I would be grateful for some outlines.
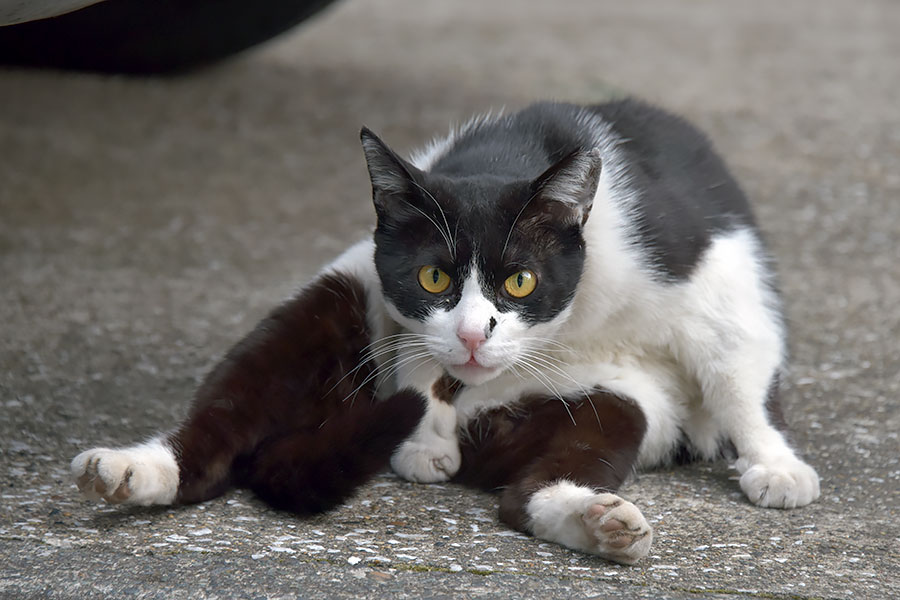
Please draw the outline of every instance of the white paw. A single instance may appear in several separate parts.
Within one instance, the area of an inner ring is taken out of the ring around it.
[[[652,542],[652,530],[637,507],[614,494],[606,493],[597,494],[593,489],[563,480],[535,491],[525,507],[530,519],[529,527],[536,537],[561,544],[570,548],[597,555],[616,562],[632,564],[647,555]]]
[[[93,500],[103,500],[115,504],[123,503],[143,505],[170,504],[174,501],[178,485],[178,469],[173,452],[166,446],[157,440],[139,446],[117,450],[98,448],[83,452],[74,458],[71,464],[71,472],[77,486],[86,497]]]
[[[633,564],[648,554],[652,541],[652,529],[638,508],[633,504],[614,494],[604,493],[592,498],[582,516],[585,529],[594,545],[593,552],[615,562]]]
[[[745,458],[740,458],[736,463],[737,470],[741,473],[740,486],[751,502],[761,507],[792,508],[804,506],[816,500],[820,493],[819,477],[812,467],[792,456],[777,459],[772,459],[753,464]]]
[[[461,464],[461,456],[457,440],[432,435],[424,439],[417,436],[403,443],[395,452],[391,459],[391,465],[394,471],[405,479],[416,482],[427,483],[446,481],[453,477],[459,469]]]

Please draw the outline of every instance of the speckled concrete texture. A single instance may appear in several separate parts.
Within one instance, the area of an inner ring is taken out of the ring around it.
[[[900,596],[900,108],[900,5],[890,0],[814,0],[735,2],[688,0],[519,2],[347,0],[294,33],[226,65],[184,77],[150,80],[6,70],[0,76],[0,597],[95,598],[531,598],[895,598]],[[820,502],[788,512],[754,508],[739,493],[734,471],[724,462],[642,473],[623,490],[645,513],[657,532],[651,555],[634,567],[617,566],[510,532],[497,522],[494,497],[457,487],[413,485],[385,473],[338,511],[306,521],[269,510],[243,491],[199,506],[129,511],[81,501],[67,477],[67,461],[84,447],[132,442],[177,423],[197,382],[223,352],[267,311],[372,225],[365,168],[356,134],[365,123],[398,149],[409,150],[475,112],[547,98],[599,101],[615,91],[633,93],[686,115],[710,134],[753,200],[779,267],[792,334],[792,370],[786,382],[785,408],[797,445],[824,478]]]

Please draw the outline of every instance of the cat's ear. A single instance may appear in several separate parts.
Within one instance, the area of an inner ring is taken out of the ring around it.
[[[360,137],[365,155],[373,191],[373,200],[378,214],[393,213],[409,204],[412,198],[418,195],[416,179],[421,178],[422,174],[417,168],[400,157],[369,129],[364,127],[360,131]]]
[[[570,217],[583,225],[588,218],[597,189],[602,164],[599,148],[588,150],[576,150],[567,155],[549,168],[534,181],[533,188],[539,203],[544,204],[543,211]]]

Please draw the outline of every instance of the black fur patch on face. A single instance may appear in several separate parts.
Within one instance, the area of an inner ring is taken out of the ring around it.
[[[559,203],[535,196],[529,182],[498,182],[485,178],[460,182],[424,174],[421,185],[426,191],[414,192],[406,201],[420,209],[422,213],[388,214],[379,216],[375,237],[376,245],[375,263],[386,295],[403,315],[420,321],[435,309],[450,309],[459,301],[462,285],[474,265],[479,274],[484,295],[495,304],[500,312],[518,312],[526,322],[533,324],[552,320],[572,301],[583,267],[585,250],[579,221],[546,209],[545,205]],[[450,276],[451,284],[444,292],[433,295],[422,288],[417,279],[418,270],[425,265],[436,265]],[[534,272],[537,278],[536,290],[524,298],[514,298],[504,290],[505,280],[524,268]]]
[[[385,295],[404,316],[422,321],[435,309],[449,310],[455,306],[460,297],[462,283],[468,275],[471,263],[459,257],[471,257],[471,249],[459,243],[458,233],[451,238],[443,219],[448,214],[430,207],[421,202],[420,194],[413,192],[403,201],[415,206],[424,206],[421,212],[408,212],[379,215],[374,238],[376,243],[375,262]],[[435,294],[424,289],[419,282],[418,273],[423,266],[434,266],[444,271],[450,278],[450,285],[442,292]],[[451,239],[457,243],[447,242]]]
[[[434,310],[453,308],[460,299],[463,284],[473,268],[477,269],[485,297],[492,301],[500,312],[516,312],[531,325],[552,320],[572,302],[583,267],[585,248],[581,230],[592,201],[600,166],[595,154],[573,149],[554,164],[531,165],[521,176],[484,173],[473,166],[471,175],[458,175],[454,170],[464,167],[456,162],[448,173],[420,171],[387,148],[377,137],[364,129],[362,136],[370,173],[377,216],[375,264],[386,296],[403,316],[422,321]],[[432,294],[420,286],[417,275],[422,266],[436,266],[451,276],[451,284],[441,293]],[[504,288],[505,279],[527,268],[538,278],[534,292],[522,298],[514,298]],[[561,189],[571,193],[571,197],[561,198]]]
[[[629,208],[631,243],[640,250],[645,261],[660,281],[676,282],[689,277],[716,235],[740,227],[757,228],[746,197],[722,160],[702,133],[682,119],[639,101],[624,99],[587,107],[561,103],[538,103],[508,116],[491,119],[463,131],[432,165],[430,172],[454,178],[488,175],[517,181],[535,180],[543,170],[560,163],[573,153],[581,153],[572,164],[576,173],[578,165],[592,167],[591,162],[584,160],[598,143],[598,136],[608,141],[613,137],[618,161],[617,174],[610,178],[611,186],[638,199]],[[592,114],[611,127],[611,132],[603,133],[585,119]],[[564,183],[555,190],[577,195],[578,189]]]

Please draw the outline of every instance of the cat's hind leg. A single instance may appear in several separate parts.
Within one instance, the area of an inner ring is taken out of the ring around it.
[[[387,399],[372,401],[362,400],[338,407],[320,427],[297,429],[272,438],[259,445],[251,456],[240,460],[238,485],[249,488],[259,497],[274,507],[300,514],[313,514],[329,510],[352,495],[359,486],[387,467],[390,457],[399,444],[412,433],[425,411],[425,399],[415,390],[403,389]]]
[[[463,437],[463,466],[456,480],[487,489],[502,488],[500,499],[500,519],[514,528],[540,538],[617,562],[631,564],[648,554],[652,539],[652,530],[638,508],[614,493],[632,471],[647,425],[641,409],[629,400],[602,390],[595,390],[586,397],[567,401],[567,407],[557,398],[526,398],[521,402],[522,410],[497,409],[483,413],[470,423]]]
[[[112,504],[125,503],[140,505],[171,504],[174,500],[178,490],[179,474],[177,458],[165,438],[161,437],[133,447],[122,449],[96,448],[81,453],[72,460],[71,469],[75,482],[86,497],[93,500],[105,500]]]
[[[591,486],[580,485],[564,479],[533,492],[526,508],[531,518],[530,529],[536,537],[556,542],[571,548],[598,555],[615,562],[633,564],[648,554],[652,541],[652,529],[640,511],[635,505],[612,493],[597,493]]]
[[[768,386],[764,385],[759,374],[745,364],[736,362],[730,368],[724,367],[722,372],[711,375],[704,393],[704,407],[711,412],[725,435],[733,443],[738,455],[735,465],[741,476],[738,483],[749,500],[758,506],[789,509],[804,506],[816,500],[820,493],[819,477],[814,469],[798,457],[789,444],[783,432],[777,428],[771,417],[770,409],[777,401],[777,372],[772,369]],[[768,387],[773,396],[767,396],[765,387]]]
[[[174,432],[147,443],[119,449],[98,448],[79,454],[71,464],[73,479],[86,496],[112,502],[144,505],[199,502],[219,495],[236,482],[237,468],[261,446],[296,430],[315,431],[336,414],[352,413],[355,405],[360,413],[368,414],[374,395],[375,362],[364,357],[373,335],[369,321],[366,285],[355,276],[332,273],[320,276],[295,297],[272,312],[217,365],[199,389],[187,419]],[[413,412],[420,410],[416,401]]]

